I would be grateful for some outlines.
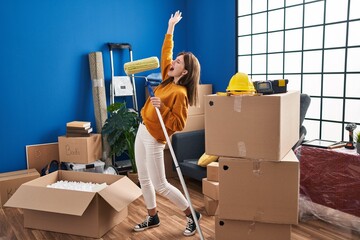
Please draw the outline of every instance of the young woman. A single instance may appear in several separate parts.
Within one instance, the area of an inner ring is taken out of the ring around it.
[[[159,121],[155,108],[159,109],[161,114],[169,136],[175,132],[180,131],[185,127],[189,105],[196,105],[198,98],[197,92],[200,76],[200,65],[198,60],[191,52],[180,52],[174,61],[173,58],[173,34],[175,26],[182,18],[181,13],[178,11],[174,14],[172,14],[168,22],[168,27],[162,47],[161,64],[162,82],[154,91],[155,96],[148,99],[141,111],[142,122],[139,127],[135,142],[135,156],[138,172],[139,179],[148,214],[144,222],[139,224],[134,227],[134,231],[142,231],[149,228],[159,226],[160,222],[156,206],[156,192],[167,198],[186,214],[187,220],[187,224],[183,235],[190,236],[196,233],[196,226],[188,202],[182,193],[168,182],[165,175],[164,158],[163,153],[165,146],[166,140]],[[196,217],[200,220],[201,214],[196,211]]]

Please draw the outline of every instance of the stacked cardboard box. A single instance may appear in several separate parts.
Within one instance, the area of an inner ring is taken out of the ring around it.
[[[79,171],[88,171],[102,173],[104,170],[104,165],[105,163],[100,160],[102,156],[102,139],[101,134],[92,134],[91,122],[81,121],[73,121],[66,124],[66,136],[59,136],[58,139],[59,156],[60,162],[64,162],[68,170]]]
[[[90,134],[90,137],[72,137],[60,136],[58,137],[59,155],[60,161],[63,162],[79,163],[83,164],[92,163],[99,159],[101,159],[102,155],[102,141],[101,134]]]
[[[219,203],[219,162],[213,162],[207,165],[207,178],[204,178],[202,183],[203,185],[204,203],[205,209],[207,213],[209,216],[213,216],[217,214],[217,211]]]
[[[206,154],[219,156],[219,199],[218,214],[215,218],[215,236],[217,240],[234,238],[239,239],[290,239],[291,231],[291,224],[298,224],[299,172],[299,162],[291,148],[297,141],[299,137],[299,120],[300,98],[298,91],[288,91],[287,93],[262,96],[224,96],[210,95],[206,96],[205,119]]]

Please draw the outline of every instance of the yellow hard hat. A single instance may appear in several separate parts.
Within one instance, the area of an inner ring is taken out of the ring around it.
[[[246,73],[239,72],[232,76],[232,77],[226,90],[228,92],[234,92],[238,91],[245,92],[255,92],[255,89],[253,83],[249,77]]]

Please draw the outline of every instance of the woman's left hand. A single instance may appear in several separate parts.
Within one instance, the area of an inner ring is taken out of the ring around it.
[[[161,99],[158,97],[151,97],[150,100],[152,103],[154,107],[159,108],[161,107]]]

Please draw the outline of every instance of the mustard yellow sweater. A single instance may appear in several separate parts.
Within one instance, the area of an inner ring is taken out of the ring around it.
[[[160,98],[162,103],[160,110],[168,135],[171,136],[174,132],[183,130],[186,123],[188,112],[188,100],[186,87],[172,83],[165,86],[161,84],[155,88],[154,93],[155,96]],[[141,115],[144,123],[147,129],[152,136],[160,142],[165,143],[166,139],[161,127],[160,122],[157,116],[156,111],[149,98],[148,98],[144,106],[141,111]],[[163,81],[169,78],[167,74],[170,68],[173,58],[173,34],[166,34],[165,37],[162,48],[161,59],[161,72]]]

